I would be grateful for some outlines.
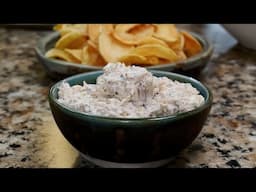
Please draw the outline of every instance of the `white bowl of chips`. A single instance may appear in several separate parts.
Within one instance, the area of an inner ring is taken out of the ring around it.
[[[213,49],[210,43],[202,37],[194,33],[177,29],[175,25],[171,24],[73,24],[59,24],[54,27],[55,32],[47,36],[40,41],[36,49],[39,60],[45,67],[49,74],[54,77],[71,75],[83,72],[99,70],[109,62],[122,62],[128,65],[137,65],[159,70],[180,72],[185,74],[192,73],[199,73],[207,63],[212,53]]]

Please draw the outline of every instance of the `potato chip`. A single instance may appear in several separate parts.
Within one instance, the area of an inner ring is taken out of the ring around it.
[[[129,54],[135,54],[148,57],[149,56],[153,56],[158,57],[164,59],[166,59],[170,61],[175,61],[179,58],[178,57],[175,52],[171,49],[161,45],[157,44],[144,44],[146,45],[139,46],[129,52]]]
[[[88,62],[90,65],[101,66],[105,65],[106,63],[106,62],[102,56],[100,54],[98,50],[98,49],[93,46],[92,47],[89,43],[88,45],[88,53],[89,57]]]
[[[113,32],[113,36],[119,41],[125,44],[132,45],[139,44],[140,41],[142,41],[147,38],[152,36],[154,32],[154,28],[153,25],[145,24],[118,24]]]
[[[119,58],[118,61],[121,62],[122,62],[129,65],[134,64],[146,64],[147,62],[147,58],[143,56],[134,54],[127,54],[129,55],[125,55]]]
[[[184,31],[181,32],[184,37],[185,42],[184,43],[184,50],[185,54],[189,57],[193,56],[201,52],[202,51],[202,47],[200,43],[191,35],[188,33]]]
[[[154,25],[156,26],[156,30],[153,35],[155,37],[165,41],[169,43],[172,43],[178,40],[179,36],[179,33],[177,29],[174,24],[156,24],[158,25]]]
[[[63,49],[68,48],[73,49],[80,48],[84,46],[87,40],[85,36],[78,32],[70,32],[60,38],[56,43],[55,48],[59,49]]]
[[[184,46],[184,38],[182,34],[179,34],[179,36],[177,40],[177,41],[169,43],[168,44],[170,48],[176,52],[177,50],[178,52],[183,50]]]
[[[56,24],[53,29],[61,34],[61,36],[55,45],[55,48],[45,54],[48,55],[46,56],[60,59],[71,62],[96,66],[104,66],[109,62],[123,62],[129,65],[132,64],[143,66],[163,64],[186,60],[187,58],[199,53],[202,49],[201,45],[193,36],[186,32],[178,30],[174,24]]]
[[[68,33],[73,32],[78,32],[86,36],[87,36],[87,24],[59,24],[55,26],[54,25],[54,30],[60,32],[61,36],[62,36]]]
[[[183,49],[185,44],[185,39],[183,35],[181,33],[180,36],[180,48]]]
[[[187,57],[185,53],[181,50],[179,51],[174,52],[176,53],[179,59],[179,60],[183,60],[187,59]]]
[[[113,32],[114,28],[114,25],[112,24],[102,24],[101,27],[101,31],[99,32],[107,33],[108,33],[108,34]]]
[[[59,32],[61,36],[65,36],[64,35],[73,31],[74,31],[71,26],[73,25],[67,24],[57,24],[59,25],[55,25],[53,29],[54,29],[54,30]]]
[[[152,65],[159,64],[159,58],[155,56],[148,56],[150,57],[146,57],[148,63]]]
[[[94,48],[97,49],[98,49],[98,48],[97,44],[90,40],[87,41],[88,45],[89,45]]]
[[[107,63],[102,56],[98,53],[98,54],[97,58],[93,64],[96,66],[105,66]]]
[[[87,29],[88,25],[86,24],[74,24],[72,27],[74,30],[75,31],[79,32],[84,35],[87,36],[88,34],[87,33]]]
[[[101,24],[88,24],[88,35],[91,41],[95,42],[93,43],[98,43],[98,38],[100,34],[101,26]]]
[[[140,55],[132,54],[127,54],[129,55],[125,55],[120,58],[119,57],[119,62],[122,62],[129,65],[134,64],[140,65],[138,64],[146,65],[151,65],[158,64],[159,62],[159,58],[154,56],[150,56],[146,57]]]
[[[46,57],[51,58],[61,59],[62,60],[75,63],[79,63],[80,61],[78,60],[70,54],[69,53],[64,51],[65,50],[56,49],[52,49],[50,50],[46,53]]]
[[[82,49],[64,49],[64,51],[68,53],[78,60],[80,63],[82,60]]]
[[[138,44],[138,45],[149,44],[158,44],[162,45],[166,47],[169,47],[167,43],[166,43],[162,40],[152,37],[148,37],[148,38],[141,40]]]
[[[82,48],[81,59],[81,63],[84,64],[88,64],[89,66],[90,62],[89,64],[89,59],[88,46],[84,46],[83,50]]]
[[[111,34],[103,33],[101,33],[99,37],[99,51],[103,58],[108,62],[114,62],[118,61],[118,58],[122,57],[122,56],[127,54],[132,48],[133,50],[133,46],[126,45],[121,43],[117,40],[114,38],[113,38]]]
[[[61,30],[64,26],[66,24],[58,24],[54,26],[53,29],[53,30],[57,31]]]

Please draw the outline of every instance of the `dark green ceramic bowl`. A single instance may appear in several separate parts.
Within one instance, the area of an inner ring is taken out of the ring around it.
[[[45,37],[39,41],[38,45],[35,50],[39,60],[43,65],[46,70],[51,77],[61,79],[59,78],[64,78],[68,76],[80,73],[94,71],[103,69],[100,67],[96,67],[94,66],[77,64],[49,58],[45,57],[45,53],[50,49],[53,48],[56,42],[60,36],[58,32],[54,32]],[[147,67],[145,68],[156,70],[166,71],[170,71],[187,75],[197,76],[206,65],[211,57],[213,50],[212,45],[205,39],[199,35],[194,33],[190,32],[201,44],[204,50],[199,54],[184,61],[179,62],[175,63],[165,64],[155,66]]]
[[[170,116],[155,118],[125,119],[123,118],[112,118],[89,115],[74,111],[64,106],[57,101],[58,96],[58,88],[62,81],[59,82],[52,86],[49,93],[49,102],[55,120],[59,128],[67,140],[89,160],[98,165],[105,167],[130,167],[156,167],[166,163],[180,151],[192,143],[201,130],[210,110],[212,103],[212,95],[209,89],[198,81],[190,77],[168,72],[154,71],[150,71],[156,76],[165,76],[171,79],[189,83],[194,87],[199,90],[201,94],[205,99],[205,103],[200,107],[192,111]],[[64,80],[72,85],[78,84],[82,85],[83,80],[89,83],[95,83],[97,77],[102,74],[102,71],[81,74],[70,77]]]

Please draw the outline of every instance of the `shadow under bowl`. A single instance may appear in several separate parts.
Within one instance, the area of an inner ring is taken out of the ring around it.
[[[164,76],[173,80],[189,83],[198,90],[205,99],[205,103],[197,109],[187,112],[174,115],[155,118],[143,118],[135,119],[115,118],[96,116],[78,112],[68,108],[57,101],[58,97],[58,88],[62,82],[61,81],[52,86],[49,93],[49,100],[51,111],[58,126],[64,136],[76,149],[80,151],[87,160],[91,161],[97,165],[104,167],[157,167],[166,163],[171,160],[174,156],[193,142],[200,132],[209,113],[212,103],[212,95],[209,89],[201,83],[193,78],[173,73],[160,71],[150,70],[154,75],[160,77]],[[76,75],[63,80],[71,85],[81,84],[84,80],[88,83],[95,83],[97,77],[103,73],[101,70],[96,72],[87,73]]]

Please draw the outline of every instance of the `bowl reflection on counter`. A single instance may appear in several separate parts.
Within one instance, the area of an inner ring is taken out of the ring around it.
[[[105,167],[132,167],[159,166],[165,163],[183,149],[190,145],[200,132],[209,113],[212,103],[212,95],[209,89],[195,79],[185,76],[173,73],[152,70],[153,75],[158,76],[165,76],[171,79],[190,83],[197,89],[205,99],[205,103],[200,107],[192,111],[170,116],[155,118],[130,119],[102,117],[81,113],[70,109],[64,106],[57,101],[58,88],[62,81],[59,82],[52,86],[49,93],[49,102],[55,120],[64,137],[89,160],[97,165]],[[65,79],[70,85],[81,84],[84,80],[88,83],[95,83],[97,77],[102,74],[102,71],[94,72],[77,75]]]

